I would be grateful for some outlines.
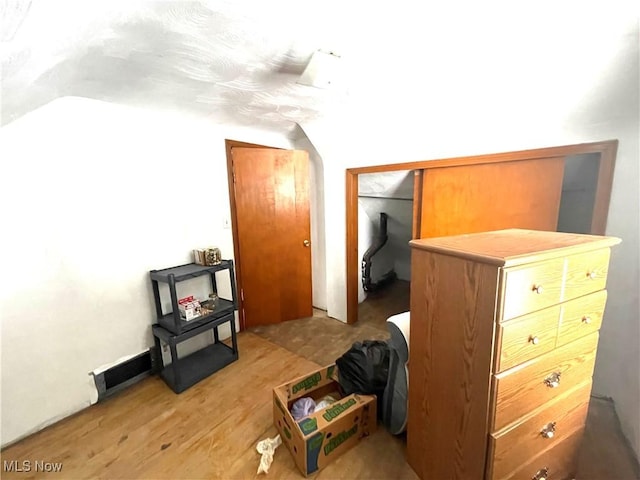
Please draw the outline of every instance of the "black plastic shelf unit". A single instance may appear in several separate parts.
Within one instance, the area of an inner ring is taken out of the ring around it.
[[[237,300],[233,264],[233,260],[224,260],[218,265],[208,266],[193,264],[188,264],[160,270],[152,270],[150,274],[153,290],[158,323],[168,330],[178,335],[189,330],[221,317],[237,309]],[[205,275],[209,275],[211,282],[212,291],[217,292],[217,284],[215,274],[221,271],[227,271],[229,276],[233,298],[227,299],[220,297],[214,311],[210,314],[188,321],[181,318],[178,307],[178,300],[176,292],[176,284],[182,281]],[[165,313],[162,309],[159,287],[159,282],[168,284],[172,311]]]
[[[201,316],[189,321],[186,321],[181,318],[176,319],[173,312],[164,315],[157,320],[159,324],[170,331],[177,334],[177,332],[183,333],[214,320],[220,318],[230,312],[232,312],[236,309],[233,302],[220,298],[214,312],[210,314]],[[177,327],[176,326],[176,321],[178,322]]]
[[[157,324],[152,326],[155,344],[156,358],[156,363],[160,368],[160,375],[175,393],[179,393],[238,359],[237,339],[235,329],[235,317],[234,312],[190,330],[180,335],[176,335]],[[205,347],[182,358],[178,358],[177,345],[186,340],[205,333],[213,329],[214,343]],[[231,346],[224,344],[219,338],[218,328],[228,321],[231,331]],[[162,347],[163,343],[169,346],[171,358],[171,364],[164,365],[162,354]]]
[[[237,307],[236,287],[232,260],[223,260],[221,264],[213,266],[190,264],[159,270],[151,270],[150,275],[152,283],[158,323],[152,326],[156,352],[155,362],[162,378],[176,393],[180,393],[191,386],[238,359],[238,353],[234,313]],[[215,272],[226,271],[230,278],[232,295],[231,299],[219,298],[214,312],[186,322],[180,317],[175,283],[208,274],[211,281],[212,290],[217,292]],[[213,331],[213,344],[207,346],[182,358],[178,356],[177,345],[183,341]],[[168,283],[172,307],[172,312],[163,313],[158,282]],[[220,341],[218,328],[228,322],[231,332],[231,346]],[[165,366],[161,350],[164,345],[168,345],[172,362]]]
[[[160,270],[152,270],[150,273],[152,280],[160,281],[166,283],[170,283],[170,276],[174,276],[174,281],[178,282],[210,273],[233,268],[233,260],[222,260],[220,264],[209,266],[192,263]]]
[[[230,347],[222,343],[216,343],[208,346],[191,354],[184,358],[177,360],[177,364],[175,367],[171,364],[162,369],[161,376],[169,386],[173,389],[175,393],[180,393],[189,387],[204,379],[238,359],[238,353],[233,351]]]

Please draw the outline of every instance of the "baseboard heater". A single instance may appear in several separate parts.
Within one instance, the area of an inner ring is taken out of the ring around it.
[[[154,373],[153,356],[153,348],[149,350],[94,375],[94,378],[98,393],[98,401],[103,400],[112,395],[132,385]]]

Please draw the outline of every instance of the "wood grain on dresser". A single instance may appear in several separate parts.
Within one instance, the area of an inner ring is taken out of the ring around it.
[[[499,325],[498,340],[496,351],[501,353],[497,355],[498,363],[495,371],[502,371],[554,349],[558,333],[558,322],[561,312],[561,307],[557,305]]]
[[[563,274],[565,266],[564,257],[548,261],[536,263],[530,265],[510,268],[503,271],[503,279],[504,291],[501,296],[502,300],[502,320],[507,320],[560,303],[563,287]]]
[[[425,478],[472,478],[484,469],[486,445],[488,441],[486,434],[492,353],[485,345],[491,344],[494,332],[495,293],[497,289],[497,274],[493,267],[453,257],[437,258],[429,252],[414,250],[411,296],[412,333],[421,340],[411,344],[412,354],[422,361],[410,363],[409,422],[424,426],[408,431],[408,445],[415,447],[408,449],[409,462],[417,472]],[[442,302],[437,300],[450,294],[455,291],[464,302]],[[439,414],[451,408],[458,412],[456,416]],[[440,322],[428,322],[427,317],[438,317]],[[443,363],[449,367],[442,368]]]
[[[591,382],[587,381],[576,388],[557,398],[542,407],[534,411],[512,428],[508,427],[499,432],[491,433],[490,448],[490,454],[493,461],[488,463],[492,470],[489,474],[489,478],[504,478],[518,469],[531,458],[531,453],[545,450],[554,446],[585,425],[591,388]]]
[[[558,329],[557,344],[562,345],[571,341],[599,330],[602,322],[607,295],[606,289],[601,291],[563,303],[561,307],[561,317]]]
[[[610,249],[607,248],[578,255],[572,255],[567,257],[567,262],[562,301],[564,301],[579,297],[605,288],[610,254]]]
[[[584,428],[579,428],[570,436],[553,447],[531,457],[527,463],[522,466],[516,471],[504,478],[504,480],[565,480],[573,477],[576,469],[577,455],[582,439]]]
[[[600,325],[604,311],[606,278],[611,245],[619,244],[619,238],[512,229],[508,230],[412,241],[411,324],[407,442],[408,462],[421,478],[563,478],[572,473],[588,407]]]
[[[595,333],[576,342],[573,342],[541,356],[535,358],[513,368],[495,375],[493,383],[495,395],[495,417],[492,425],[493,429],[498,430],[515,421],[532,409],[542,405],[581,383],[587,378],[591,378],[595,362],[595,353],[599,335]]]

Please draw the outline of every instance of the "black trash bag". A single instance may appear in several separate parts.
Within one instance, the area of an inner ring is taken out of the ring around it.
[[[339,382],[346,395],[353,393],[369,395],[373,394],[377,396],[378,410],[378,415],[381,419],[383,394],[388,380],[390,353],[387,342],[376,340],[367,340],[354,343],[351,348],[336,360],[338,371]]]

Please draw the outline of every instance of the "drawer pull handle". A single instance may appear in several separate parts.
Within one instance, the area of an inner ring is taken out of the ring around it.
[[[528,341],[534,345],[538,345],[540,341],[538,337],[536,336],[530,336]]]
[[[549,470],[548,472],[548,467],[546,467],[539,470],[536,473],[532,478],[531,476],[531,480],[547,480],[548,478]]]
[[[547,387],[552,388],[556,388],[560,385],[560,380],[561,372],[553,372],[553,373],[544,379],[544,383]]]
[[[554,437],[556,428],[556,422],[552,422],[548,424],[540,431],[540,433],[543,438],[550,439]]]
[[[582,319],[583,323],[588,324],[589,324],[593,321],[592,320],[590,316],[583,316]]]
[[[592,280],[596,278],[596,273],[592,271],[588,271],[586,275],[588,279],[590,279]]]
[[[534,285],[532,289],[532,291],[538,294],[542,294],[543,293],[543,289],[542,285]]]

